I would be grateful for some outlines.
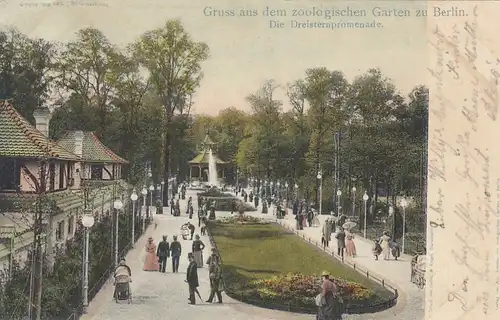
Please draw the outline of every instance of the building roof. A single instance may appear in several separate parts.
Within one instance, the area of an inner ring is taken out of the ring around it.
[[[194,158],[190,161],[189,160],[189,164],[208,164],[209,154],[209,152],[207,151],[202,151]],[[215,157],[216,164],[226,164],[226,162],[222,160],[215,154],[213,154],[214,159]]]
[[[102,143],[93,132],[83,132],[83,137],[82,156],[83,161],[89,162],[108,163],[112,163],[127,164],[128,161],[115,154],[115,153],[103,144]],[[67,131],[61,138],[57,140],[57,143],[70,151],[75,152],[75,138],[78,131]]]
[[[33,126],[17,112],[17,110],[8,102],[4,100],[0,100],[0,157],[35,158],[47,158],[69,160],[80,161],[79,157],[51,140]]]

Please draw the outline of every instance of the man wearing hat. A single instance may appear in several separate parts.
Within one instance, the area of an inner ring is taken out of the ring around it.
[[[173,273],[177,273],[178,272],[179,262],[182,250],[181,244],[177,239],[177,235],[173,236],[173,240],[170,245],[170,249],[172,260],[172,267]]]
[[[158,261],[160,265],[159,272],[165,273],[166,271],[167,260],[169,256],[170,252],[170,247],[168,242],[167,241],[167,236],[163,236],[163,240],[158,244],[157,251]]]
[[[194,256],[192,253],[188,253],[188,257],[189,263],[186,274],[186,282],[188,283],[189,293],[189,304],[195,305],[195,294],[199,285],[197,270],[197,265],[195,261],[194,260]]]
[[[215,248],[212,248],[211,250],[211,254],[209,258],[207,259],[206,263],[209,267],[212,263],[219,263],[219,257]]]

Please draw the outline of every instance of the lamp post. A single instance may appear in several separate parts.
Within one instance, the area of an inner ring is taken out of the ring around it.
[[[356,189],[357,191],[356,187],[353,187],[352,190],[353,200],[352,215],[354,219],[355,215],[355,208],[356,204],[355,206],[356,198]]]
[[[87,211],[82,217],[81,221],[84,228],[84,239],[83,262],[83,277],[82,296],[83,314],[87,313],[88,304],[88,288],[89,286],[88,281],[88,277],[89,269],[88,271],[89,261],[89,230],[94,224],[94,217],[90,214]]]
[[[144,234],[145,228],[145,223],[146,205],[146,199],[148,191],[147,190],[144,186],[142,190],[141,189],[141,193],[143,196],[143,207],[144,211],[142,213],[141,211],[142,226],[142,230]]]
[[[166,181],[162,180],[161,185],[161,200],[162,206],[163,208],[163,203],[164,197],[163,193],[165,182]]]
[[[132,220],[131,239],[131,247],[133,248],[135,244],[135,219],[136,203],[137,199],[138,201],[138,196],[135,189],[133,189],[132,193],[130,197],[130,198],[132,202]]]
[[[153,209],[153,194],[155,189],[152,183],[149,188],[150,192],[150,199],[149,214],[148,218],[149,220],[152,215]]]
[[[285,182],[286,196],[286,198],[285,198],[288,203],[288,186],[289,188],[288,182]]]
[[[298,184],[296,184],[294,185],[295,193],[295,197],[297,201],[298,199],[298,188],[299,188]]]
[[[122,200],[118,199],[114,201],[113,206],[115,210],[116,217],[115,234],[115,245],[114,252],[115,264],[115,268],[118,264],[118,247],[119,221],[119,210],[123,209],[123,205]]]
[[[403,211],[403,227],[402,246],[402,252],[404,255],[405,251],[405,244],[406,226],[406,208],[408,205],[406,198],[404,197],[401,201],[400,203]]]
[[[337,216],[340,217],[341,205],[340,206],[341,202],[341,197],[342,193],[340,189],[338,189],[336,195],[337,193],[337,202],[338,212]]]
[[[317,174],[317,178],[319,181],[319,213],[321,216],[322,210],[322,174],[319,170]]]
[[[394,209],[392,205],[390,205],[389,208],[389,217],[391,217],[394,213]],[[385,219],[384,222],[387,222]]]
[[[363,229],[364,227],[363,234],[364,238],[366,238],[366,233],[367,215],[367,202],[369,198],[369,197],[366,191],[365,191],[363,196],[364,206],[364,218]]]

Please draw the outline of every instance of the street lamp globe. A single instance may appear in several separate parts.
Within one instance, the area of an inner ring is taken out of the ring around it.
[[[299,185],[298,187],[298,184],[296,184],[294,185],[295,189],[298,189]]]
[[[366,201],[368,201],[369,197],[367,193],[366,194],[366,190],[363,196],[363,200]]]
[[[149,189],[150,191],[154,191],[155,189],[153,185],[150,185]]]
[[[340,197],[342,194],[341,190],[339,189],[338,189],[336,194],[338,194],[336,195]]]
[[[317,174],[317,178],[318,180],[322,178],[322,176],[321,172],[318,172]]]
[[[84,215],[83,215],[81,219],[82,225],[86,228],[91,228],[94,224],[95,221],[93,216],[88,214]]]
[[[389,207],[389,213],[391,216],[394,212],[394,209],[392,205]]]
[[[135,189],[134,189],[130,197],[131,200],[133,201],[137,201],[138,197],[138,196]]]
[[[148,192],[146,188],[144,186],[142,190],[141,189],[141,194],[145,196],[145,194],[146,196]]]
[[[118,199],[114,201],[113,205],[114,209],[115,209],[119,210],[123,208],[123,202],[119,199]]]
[[[285,188],[288,188],[289,184],[288,186],[288,182],[285,183]]]
[[[353,187],[352,190],[353,193],[355,193],[357,189],[355,188],[357,187]]]
[[[408,205],[406,198],[403,198],[401,201],[401,207],[406,208]]]

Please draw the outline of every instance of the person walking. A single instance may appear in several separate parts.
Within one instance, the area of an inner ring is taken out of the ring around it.
[[[190,232],[190,240],[193,240],[193,236],[195,231],[195,226],[189,222],[188,221],[187,226]]]
[[[166,271],[166,267],[168,258],[170,254],[170,247],[168,242],[167,241],[167,236],[163,236],[163,240],[158,244],[157,251],[156,256],[157,254],[159,265],[159,272],[165,273]]]
[[[340,296],[338,288],[330,279],[330,276],[328,272],[322,272],[322,285],[321,292],[316,299],[317,299],[318,310],[316,320],[341,320],[343,311],[343,302]]]
[[[381,236],[379,240],[380,246],[382,250],[382,255],[385,261],[390,259],[390,251],[389,242],[391,239],[389,236],[387,231],[384,231],[382,236]]]
[[[194,261],[194,257],[192,253],[188,253],[188,257],[189,263],[186,273],[186,282],[188,283],[189,295],[189,304],[193,305],[196,303],[195,298],[195,294],[199,285],[198,277],[197,268],[196,262]]]
[[[159,270],[159,266],[158,261],[156,254],[157,250],[156,251],[157,247],[154,242],[153,237],[149,237],[146,246],[145,245],[146,257],[144,263],[143,270],[146,271],[157,271]]]
[[[172,260],[172,267],[173,273],[178,273],[179,262],[182,250],[181,243],[177,240],[177,236],[173,236],[173,240],[170,245],[170,249]]]
[[[327,218],[322,228],[322,239],[324,239],[324,244],[323,242],[324,247],[328,247],[331,239],[332,232],[332,228],[329,217]]]
[[[337,240],[337,253],[342,259],[343,261],[344,257],[344,253],[346,246],[345,242],[346,236],[346,235],[343,228],[341,227],[335,237]]]
[[[195,261],[198,267],[199,268],[203,267],[203,251],[205,247],[204,243],[200,240],[200,236],[196,235],[194,240],[192,244],[192,251],[194,258]]]
[[[220,261],[219,259],[212,259],[209,267],[210,289],[211,289],[209,297],[206,303],[212,303],[215,295],[217,295],[218,303],[222,303],[222,296],[221,292],[223,291],[223,286],[221,270]]]
[[[356,248],[354,240],[354,236],[351,231],[352,230],[347,230],[346,233],[346,254],[351,257],[356,257]]]

